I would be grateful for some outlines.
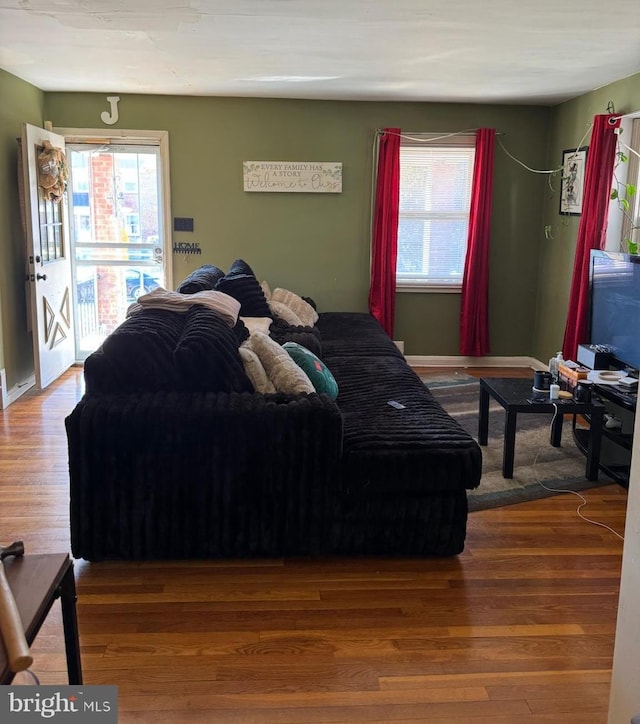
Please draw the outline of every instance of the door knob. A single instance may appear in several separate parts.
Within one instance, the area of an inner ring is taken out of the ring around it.
[[[36,280],[45,280],[47,279],[47,275],[45,274],[39,274],[39,272],[36,276]]]

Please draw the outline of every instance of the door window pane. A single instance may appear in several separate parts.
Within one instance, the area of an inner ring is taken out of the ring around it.
[[[60,204],[50,200],[47,200],[40,196],[39,201],[39,218],[40,224],[39,255],[43,264],[55,261],[64,257],[65,250],[63,241],[62,218]]]
[[[159,148],[154,146],[111,145],[100,147],[93,145],[74,144],[67,147],[67,155],[71,163],[72,232],[74,241],[78,315],[77,344],[80,358],[91,351],[125,319],[128,307],[140,296],[164,284],[163,245]]]

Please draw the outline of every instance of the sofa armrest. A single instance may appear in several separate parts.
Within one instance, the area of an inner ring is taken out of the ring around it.
[[[74,556],[92,560],[108,558],[195,558],[246,555],[285,555],[289,553],[321,552],[324,529],[332,513],[338,496],[342,437],[342,417],[336,405],[324,395],[265,395],[242,393],[155,393],[132,395],[86,394],[66,420],[69,451],[72,549]]]

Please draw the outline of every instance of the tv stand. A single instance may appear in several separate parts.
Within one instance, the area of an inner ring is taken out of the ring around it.
[[[607,385],[594,383],[592,387],[592,393],[598,395],[606,407],[606,412],[613,415],[622,421],[622,426],[617,429],[610,429],[602,425],[602,448],[600,460],[600,467],[601,471],[623,486],[628,488],[633,436],[633,430],[637,401],[637,393],[624,390],[618,385]],[[586,455],[589,434],[588,429],[579,428],[577,416],[573,416],[573,434],[577,447]],[[584,415],[583,419],[590,424],[589,415]]]

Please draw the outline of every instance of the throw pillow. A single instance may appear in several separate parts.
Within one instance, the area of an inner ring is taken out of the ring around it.
[[[213,265],[203,265],[192,272],[181,282],[175,291],[185,294],[191,294],[199,291],[208,290],[213,290],[218,280],[224,276],[224,271]]]
[[[257,317],[272,317],[265,295],[255,275],[242,273],[234,270],[246,268],[250,270],[244,262],[240,264],[238,259],[224,277],[217,282],[216,289],[233,297],[241,303],[240,315],[244,316]]]
[[[287,305],[281,302],[275,301],[272,298],[268,303],[270,309],[274,316],[284,321],[288,324],[294,326],[304,326],[301,320],[294,311],[290,309]]]
[[[260,284],[264,294],[267,301],[270,300],[271,296],[272,293],[269,285],[268,282],[263,280]]]
[[[338,386],[333,375],[323,362],[309,350],[301,345],[294,342],[287,342],[282,346],[292,358],[301,368],[306,373],[317,392],[326,394],[334,401],[338,395]]]
[[[274,384],[276,391],[290,394],[303,393],[314,393],[315,389],[306,374],[293,360],[287,351],[267,335],[257,332],[252,335],[250,340],[251,348],[258,356],[270,381]]]
[[[267,394],[276,392],[274,384],[270,381],[262,364],[257,354],[246,346],[241,346],[239,352],[246,373],[253,385],[256,392]]]
[[[240,319],[244,324],[251,334],[257,331],[263,332],[265,334],[269,334],[270,327],[273,321],[270,317],[242,317],[241,315]]]
[[[301,320],[302,325],[312,327],[318,320],[318,314],[314,307],[305,301],[298,295],[291,291],[280,288],[276,288],[271,295],[271,301],[275,301],[280,302],[288,306],[297,316]]]
[[[242,259],[236,259],[231,265],[228,272],[229,275],[244,275],[255,276],[255,275],[251,267]]]

